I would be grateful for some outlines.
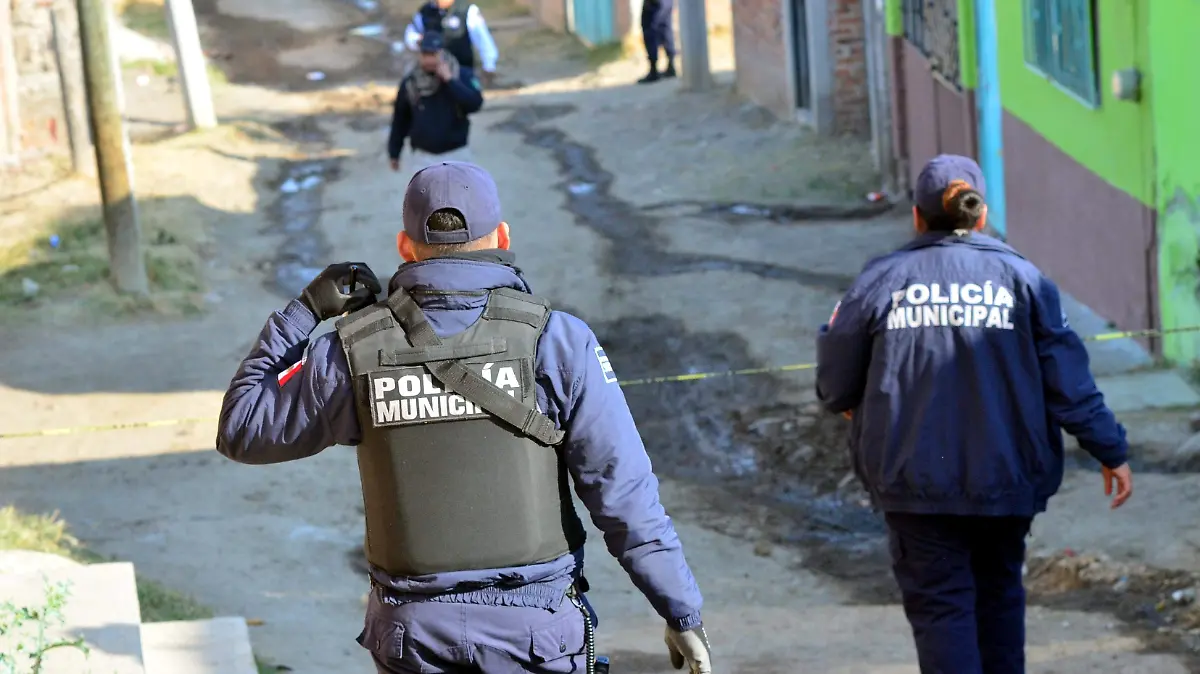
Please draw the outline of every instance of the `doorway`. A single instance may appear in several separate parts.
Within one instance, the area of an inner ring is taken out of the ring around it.
[[[807,0],[790,0],[791,10],[791,24],[793,71],[795,98],[795,109],[800,110],[809,110],[811,106],[810,55],[810,43],[808,31],[807,10]]]

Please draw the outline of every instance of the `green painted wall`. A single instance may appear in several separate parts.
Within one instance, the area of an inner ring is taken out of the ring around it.
[[[1100,0],[1096,1],[1097,23],[1098,72],[1102,99],[1099,107],[1092,108],[1026,65],[1024,55],[1023,0],[996,0],[995,5],[998,38],[1000,85],[1006,110],[1036,130],[1063,151],[1113,185],[1148,205],[1155,204],[1152,148],[1149,139],[1152,122],[1148,104],[1116,100],[1111,94],[1110,77],[1115,70],[1132,67],[1148,70],[1147,24],[1147,0]],[[1154,0],[1171,6],[1180,0]]]
[[[1200,326],[1200,117],[1200,94],[1195,69],[1200,60],[1200,45],[1194,28],[1200,25],[1200,3],[1193,0],[1154,0],[1149,13],[1150,59],[1150,102],[1153,112],[1158,202],[1159,284],[1160,312],[1164,328]],[[1200,333],[1183,333],[1164,337],[1164,355],[1171,360],[1185,364],[1200,359]]]

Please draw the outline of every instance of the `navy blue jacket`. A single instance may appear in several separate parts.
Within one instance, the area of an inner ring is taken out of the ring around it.
[[[459,77],[444,83],[432,95],[421,97],[414,106],[407,92],[407,83],[412,74],[401,82],[394,105],[388,148],[389,157],[394,160],[399,159],[406,137],[413,149],[432,154],[440,154],[463,148],[468,144],[470,124],[468,116],[480,110],[484,102],[481,85],[470,68],[462,67],[459,71]]]
[[[1107,406],[1092,377],[1085,345],[1069,326],[1055,284],[1012,248],[985,235],[925,234],[897,251],[869,262],[818,336],[817,396],[830,412],[852,411],[851,450],[856,473],[883,511],[925,514],[1031,516],[1042,511],[1061,484],[1064,469],[1063,428],[1078,439],[1081,447],[1110,469],[1126,462],[1126,433]]]
[[[607,547],[656,610],[673,627],[684,630],[700,625],[701,594],[684,556],[680,540],[659,499],[658,482],[621,389],[591,329],[579,318],[554,310],[539,341],[535,368],[538,406],[566,432],[564,452],[577,494],[586,506]],[[357,445],[361,440],[348,365],[336,331],[309,340],[318,320],[301,302],[295,301],[269,318],[257,342],[240,367],[223,400],[216,449],[231,460],[249,464],[271,464],[309,457],[333,445]],[[442,601],[556,607],[582,566],[582,549],[552,562],[526,567],[399,578],[373,568],[372,577],[397,595],[442,595]],[[436,333],[444,337],[460,332],[478,319],[488,298],[478,291],[507,287],[529,293],[529,286],[512,266],[491,262],[446,258],[403,265],[392,279],[390,289],[400,286],[414,292]]]

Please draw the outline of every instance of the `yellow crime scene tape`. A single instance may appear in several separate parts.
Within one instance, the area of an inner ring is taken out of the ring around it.
[[[216,416],[171,419],[145,422],[133,422],[16,432],[0,432],[0,440],[21,438],[57,436],[120,430],[156,428],[218,421]],[[621,381],[621,387],[629,387],[663,383],[690,382],[703,380],[812,370],[817,367],[817,363],[798,363],[785,365],[643,378]],[[1145,337],[1153,337],[1184,333],[1200,332],[1200,326],[1192,326],[1159,330],[1139,330],[1104,333],[1080,338],[1086,342],[1096,342]]]

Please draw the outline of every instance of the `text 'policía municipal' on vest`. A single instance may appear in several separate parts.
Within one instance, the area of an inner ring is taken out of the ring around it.
[[[963,327],[1014,330],[1010,315],[1014,307],[1014,297],[1010,288],[988,281],[981,283],[950,284],[928,283],[917,283],[893,292],[891,307],[887,316],[886,326],[888,330],[931,327]]]
[[[538,342],[551,310],[544,300],[510,289],[492,290],[480,319],[460,333],[444,338],[437,336],[413,297],[399,288],[387,300],[343,318],[336,326],[355,382],[355,396],[362,437],[357,449],[366,515],[366,556],[373,566],[400,577],[447,572],[519,566],[552,560],[582,547],[586,533],[574,509],[566,465],[556,446],[564,436],[536,405],[535,366]]]
[[[423,367],[401,368],[385,373],[370,373],[368,376],[374,426],[402,425],[443,420],[462,420],[487,418],[489,414],[480,406],[451,391],[442,388]],[[472,363],[467,366],[510,396],[516,398],[521,395],[521,384],[519,379],[520,361],[504,361],[497,363]]]

